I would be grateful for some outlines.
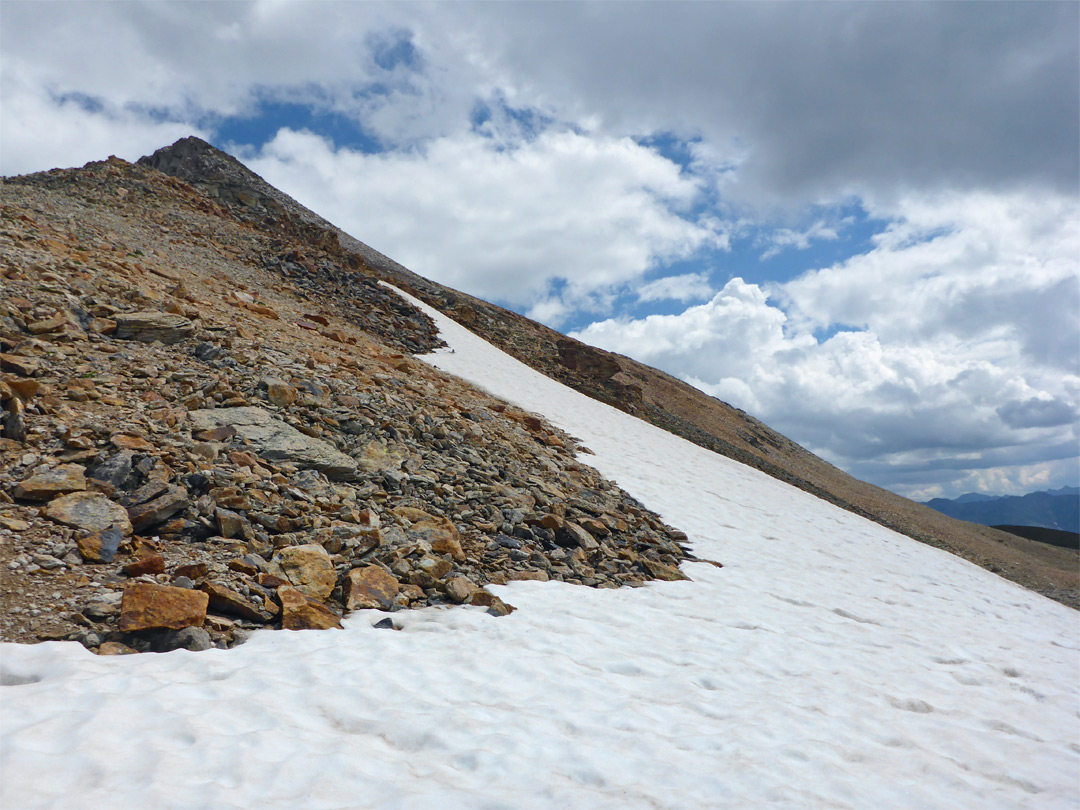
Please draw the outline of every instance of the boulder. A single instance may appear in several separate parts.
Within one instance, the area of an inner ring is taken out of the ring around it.
[[[122,599],[119,629],[123,632],[160,628],[171,629],[180,629],[191,626],[200,626],[205,621],[208,598],[204,592],[147,583],[135,583],[125,588]]]
[[[374,565],[353,569],[347,573],[343,586],[345,606],[348,610],[367,609],[379,609],[386,610],[391,607],[400,589],[400,582],[391,574],[379,566]]]
[[[290,583],[303,593],[316,599],[324,599],[330,596],[336,584],[336,571],[328,553],[320,544],[307,544],[283,548],[274,558],[284,572]]]
[[[340,617],[324,605],[308,597],[295,587],[284,585],[278,588],[277,592],[282,608],[282,628],[289,630],[320,629],[341,628]]]
[[[47,506],[46,517],[67,526],[92,532],[102,531],[115,525],[125,536],[131,534],[132,528],[126,509],[98,492],[75,492],[53,499]]]
[[[190,320],[180,315],[162,312],[143,311],[132,313],[119,313],[115,316],[116,326],[114,336],[119,339],[128,339],[144,342],[160,341],[165,344],[175,344],[192,336],[194,327]]]
[[[195,429],[208,431],[227,426],[233,426],[240,437],[250,443],[261,457],[273,461],[282,461],[294,464],[298,467],[319,470],[332,479],[347,479],[354,476],[357,466],[355,461],[326,442],[305,435],[291,426],[275,418],[266,410],[252,406],[193,410],[188,414]]]

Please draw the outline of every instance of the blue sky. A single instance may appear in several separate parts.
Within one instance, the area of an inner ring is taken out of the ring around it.
[[[308,2],[8,3],[0,5],[3,115],[0,165],[5,175],[73,165],[115,154],[131,160],[193,133],[236,155],[271,182],[346,230],[425,276],[510,307],[583,339],[653,364],[747,411],[859,477],[919,499],[971,492],[1014,493],[1078,483],[1080,372],[1078,8],[1076,3],[545,3],[471,4]]]

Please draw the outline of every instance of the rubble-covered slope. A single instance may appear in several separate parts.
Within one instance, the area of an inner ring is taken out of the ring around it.
[[[517,359],[580,392],[632,414],[710,450],[718,452],[912,538],[949,551],[1020,584],[1073,607],[1080,607],[1080,558],[1074,550],[1053,547],[987,527],[955,520],[886,490],[855,479],[750,416],[669,375],[621,355],[596,349],[505,309],[425,279],[318,216],[260,178],[236,160],[199,139],[190,136],[139,161],[186,180],[254,226],[286,231],[297,240],[329,252],[341,263],[393,283],[458,321]],[[334,274],[286,260],[274,268],[304,288],[338,290],[341,284]]]
[[[0,640],[74,639],[99,652],[230,646],[255,627],[334,627],[345,611],[467,603],[500,615],[512,610],[482,586],[524,579],[556,579],[601,588],[636,585],[650,578],[679,579],[684,537],[575,457],[588,450],[544,421],[406,356],[440,344],[431,320],[372,278],[333,241],[280,214],[277,226],[243,216],[179,179],[113,158],[87,167],[6,179],[0,237],[0,397],[4,405],[0,460]]]

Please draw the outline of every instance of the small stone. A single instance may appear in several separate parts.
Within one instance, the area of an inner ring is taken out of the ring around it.
[[[208,597],[204,592],[146,583],[135,583],[125,588],[122,599],[119,629],[123,632],[157,628],[180,629],[185,627],[201,625],[205,619]]]
[[[306,545],[287,547],[278,552],[274,559],[281,567],[292,585],[308,596],[318,599],[325,599],[330,596],[336,584],[337,577],[335,569],[328,553],[320,544],[307,544]]]
[[[350,570],[344,579],[343,588],[346,610],[367,609],[379,609],[386,610],[390,608],[400,589],[400,582],[391,574],[379,566],[373,565]]]
[[[215,515],[220,535],[226,538],[234,538],[242,535],[244,526],[247,522],[244,518],[237,513],[227,509],[219,508],[215,508]]]
[[[534,581],[547,582],[550,578],[548,574],[544,571],[531,571],[512,571],[508,573],[508,578],[513,581]]]
[[[290,630],[341,628],[340,617],[324,605],[310,598],[297,588],[285,584],[276,590],[282,606],[282,628]]]
[[[86,482],[83,467],[73,464],[63,464],[52,469],[31,476],[16,485],[13,494],[18,498],[33,500],[49,500],[57,496],[86,490]]]
[[[439,553],[449,553],[456,561],[463,561],[465,556],[460,543],[458,530],[448,518],[442,517],[429,516],[412,524],[406,531],[407,536],[413,541],[422,540],[430,544],[433,550]]]
[[[102,531],[115,525],[125,536],[131,534],[132,528],[126,509],[98,492],[74,492],[52,500],[47,507],[46,516],[55,521],[64,525],[93,532]]]
[[[213,643],[208,631],[202,627],[187,627],[180,630],[168,632],[153,645],[153,649],[158,652],[167,652],[179,649],[185,649],[191,651],[203,651],[213,648]]]
[[[138,653],[134,649],[122,643],[114,641],[105,641],[97,648],[97,654],[105,656],[114,655],[128,655]]]
[[[114,559],[124,535],[119,528],[112,526],[106,529],[94,532],[87,536],[77,539],[78,549],[84,560],[94,563],[111,563]]]
[[[146,574],[154,575],[164,573],[166,568],[166,563],[164,557],[159,554],[152,554],[127,564],[122,567],[123,572],[130,577],[137,577]]]
[[[452,577],[446,584],[445,588],[445,592],[448,597],[456,603],[461,604],[468,600],[477,586],[465,577]]]
[[[642,563],[653,578],[666,581],[673,581],[690,580],[677,567],[668,565],[647,559],[643,559]]]
[[[110,441],[116,448],[143,452],[152,452],[155,450],[154,445],[142,437],[129,433],[119,432],[114,434],[110,437]]]
[[[267,383],[267,396],[271,404],[281,407],[289,407],[295,403],[298,394],[297,389],[292,386],[279,381],[274,380]]]
[[[3,515],[0,515],[0,527],[13,531],[25,531],[29,529],[31,525],[29,522],[15,518]]]
[[[209,568],[207,563],[200,562],[198,563],[190,563],[179,565],[174,569],[174,577],[186,577],[192,580],[201,578],[207,575]]]

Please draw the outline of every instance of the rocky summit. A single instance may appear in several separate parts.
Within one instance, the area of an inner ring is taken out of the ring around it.
[[[112,159],[77,169],[6,179],[0,240],[3,433],[0,473],[0,565],[3,571],[0,637],[6,640],[72,639],[107,654],[233,646],[255,628],[333,628],[351,611],[392,611],[433,605],[470,606],[498,617],[514,610],[483,587],[515,580],[557,580],[597,588],[633,587],[653,578],[678,579],[686,538],[577,458],[588,450],[538,416],[521,411],[408,356],[439,345],[432,321],[371,277],[361,260],[319,248],[298,224],[259,228],[205,192],[152,168]]]
[[[514,609],[484,587],[514,580],[555,580],[606,589],[684,577],[679,562],[692,557],[687,538],[587,465],[588,448],[543,420],[414,359],[441,344],[433,322],[383,282],[406,289],[545,373],[590,394],[858,513],[956,553],[1075,607],[1079,592],[1075,554],[959,522],[847,477],[750,417],[638,363],[582,345],[516,315],[421,278],[321,219],[213,147],[189,137],[134,164],[116,159],[4,180],[0,241],[0,401],[3,407],[0,443],[0,640],[72,639],[101,654],[229,647],[257,628],[335,628],[348,613],[443,606],[504,616]]]

